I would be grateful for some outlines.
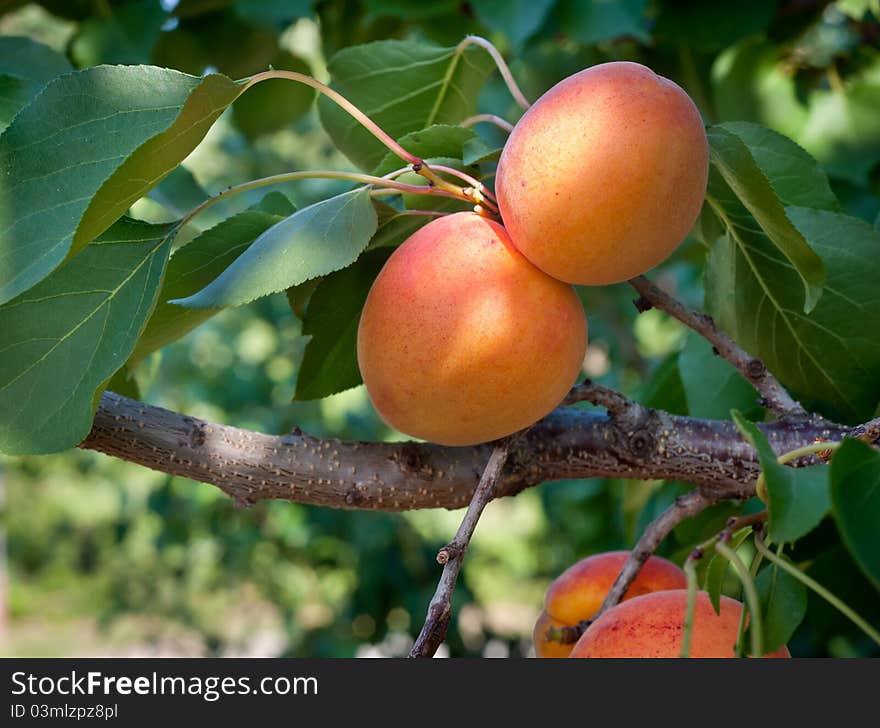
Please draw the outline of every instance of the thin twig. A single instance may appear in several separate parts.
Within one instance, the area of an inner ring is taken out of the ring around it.
[[[531,105],[517,84],[507,64],[498,50],[491,42],[479,36],[472,35],[468,35],[459,43],[456,50],[462,50],[469,45],[478,45],[488,52],[492,58],[501,74],[504,81],[514,99],[521,108],[527,110]]]
[[[484,508],[492,498],[494,489],[509,453],[511,437],[495,446],[476,489],[463,519],[453,540],[438,552],[437,559],[444,567],[437,588],[429,606],[425,623],[411,650],[410,657],[432,657],[445,639],[451,617],[451,599],[463,561],[464,556]]]
[[[699,334],[712,344],[716,352],[735,367],[755,388],[762,398],[762,404],[780,415],[806,415],[804,408],[791,396],[760,359],[753,357],[746,352],[726,334],[720,330],[709,315],[690,310],[680,302],[662,290],[642,275],[629,280],[630,285],[641,295],[636,301],[636,307],[641,311],[652,307],[662,310]]]
[[[508,133],[513,131],[514,125],[499,116],[491,114],[477,114],[460,121],[458,125],[467,128],[473,126],[478,123],[490,123]]]
[[[585,401],[604,407],[612,414],[620,414],[637,405],[619,392],[593,382],[586,379],[584,382],[574,386],[563,401],[561,406],[566,406]]]

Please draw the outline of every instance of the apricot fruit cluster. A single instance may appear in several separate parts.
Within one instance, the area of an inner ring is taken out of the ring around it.
[[[573,284],[609,284],[638,275],[665,259],[684,238],[698,215],[707,184],[708,154],[705,131],[696,107],[680,87],[636,63],[612,62],[585,69],[554,86],[529,109],[514,128],[499,161],[495,186],[503,225],[474,213],[455,213],[432,221],[413,234],[393,253],[370,289],[359,323],[356,349],[360,371],[373,405],[385,422],[405,434],[446,445],[469,445],[501,438],[531,425],[559,405],[578,376],[586,352],[588,323]]]
[[[593,555],[576,563],[552,582],[546,593],[544,609],[536,621],[533,639],[537,657],[603,658],[674,658],[680,656],[684,634],[687,603],[686,575],[679,567],[654,555],[646,563],[620,603],[608,610],[592,622],[574,643],[565,641],[562,628],[575,626],[594,618],[628,555],[624,550]],[[697,594],[691,633],[689,656],[697,658],[734,658],[743,605],[734,599],[721,595],[719,612],[716,613],[707,593],[700,590]],[[783,658],[791,657],[787,647],[783,646],[764,657]]]

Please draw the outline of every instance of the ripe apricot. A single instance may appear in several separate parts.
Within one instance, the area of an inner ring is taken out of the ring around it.
[[[563,644],[557,640],[547,639],[547,627],[575,626],[580,622],[592,618],[599,609],[629,555],[629,551],[612,551],[597,554],[584,558],[568,568],[553,581],[546,592],[544,609],[535,626],[533,638],[537,657],[566,657],[573,647],[573,643]],[[682,569],[668,560],[653,555],[644,565],[624,596],[625,600],[651,592],[686,587],[686,577]]]
[[[583,634],[570,654],[571,658],[671,658],[680,656],[686,610],[687,589],[677,589],[646,594],[619,604],[602,615]],[[734,656],[742,606],[737,600],[721,596],[720,615],[715,613],[707,592],[698,592],[691,639],[690,656],[704,658],[728,658]],[[765,657],[791,657],[788,649],[784,646]]]
[[[502,226],[468,211],[439,218],[419,229],[392,254],[371,287],[359,323],[357,346],[359,367],[369,395],[383,421],[408,435],[447,445],[467,445],[496,439],[527,427],[557,407],[577,377],[586,350],[587,326],[583,308],[572,287],[552,278],[533,266],[516,250]]]
[[[571,283],[593,285],[616,283],[643,273],[668,257],[685,237],[696,220],[705,195],[708,171],[708,144],[700,113],[690,98],[678,85],[635,62],[609,62],[582,70],[553,86],[518,121],[505,146],[497,168],[496,191],[504,223],[515,245],[532,263],[556,278]]]

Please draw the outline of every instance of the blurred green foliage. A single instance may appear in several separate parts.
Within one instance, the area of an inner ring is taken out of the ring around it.
[[[454,533],[460,514],[430,511],[397,515],[336,511],[275,502],[240,509],[213,487],[170,477],[79,450],[62,456],[1,461],[10,622],[3,654],[146,654],[334,656],[405,653],[421,623],[438,575],[434,554]],[[486,35],[505,52],[527,95],[534,98],[558,80],[588,65],[612,59],[638,60],[682,84],[710,122],[750,120],[786,133],[816,157],[826,170],[845,210],[870,222],[880,219],[880,21],[876,2],[674,2],[670,0],[485,2],[377,0],[194,0],[7,3],[0,4],[0,34],[29,36],[63,53],[76,68],[102,63],[153,63],[198,74],[211,67],[236,78],[273,67],[309,72],[326,81],[328,57],[344,46],[393,37],[450,44],[471,32]],[[578,558],[602,550],[631,546],[640,529],[686,488],[680,484],[590,480],[549,484],[488,506],[466,562],[447,648],[452,655],[525,655],[530,649],[531,629],[549,581]],[[283,295],[219,314],[139,366],[135,384],[144,400],[209,419],[272,433],[298,426],[315,435],[367,439],[399,438],[378,420],[362,387],[318,401],[293,402],[307,336]],[[580,291],[590,315],[591,350],[584,366],[586,375],[673,412],[722,417],[724,402],[748,412],[750,390],[675,322],[654,310],[638,317],[626,285]],[[309,94],[277,83],[237,102],[184,164],[191,176],[173,178],[195,195],[258,177],[299,169],[350,167],[321,129]],[[878,619],[877,593],[842,549],[833,523],[828,520],[796,547],[793,557],[874,622]],[[850,624],[811,595],[806,619],[790,642],[794,655],[877,655]],[[653,276],[690,305],[701,306],[704,247],[691,239]],[[676,530],[663,552],[681,562],[691,545],[720,529],[733,506],[721,505]],[[496,74],[479,97],[480,110],[515,120],[520,113]],[[332,181],[312,179],[281,188],[298,208],[345,188]],[[160,190],[134,208],[143,219],[169,220],[186,211],[163,208]],[[203,227],[261,200],[256,192],[204,216]],[[478,129],[488,150],[504,142],[493,129]],[[713,378],[701,388],[687,383],[708,367]]]

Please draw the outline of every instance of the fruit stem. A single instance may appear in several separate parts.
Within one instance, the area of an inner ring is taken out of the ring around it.
[[[760,608],[760,603],[755,585],[748,568],[736,552],[726,543],[720,542],[715,545],[715,550],[729,561],[737,572],[744,590],[747,604],[751,618],[751,623],[749,629],[752,656],[759,657],[763,655],[762,642],[762,618]]]
[[[422,185],[413,185],[397,182],[388,178],[350,172],[327,170],[311,170],[278,174],[253,180],[230,187],[204,201],[188,213],[178,224],[179,230],[194,218],[223,199],[244,191],[269,185],[311,178],[334,179],[360,182],[366,185],[378,185],[384,188],[373,193],[393,194],[406,193],[449,197],[469,202],[469,198],[459,191],[457,194]]]
[[[508,133],[513,131],[514,125],[499,116],[492,114],[476,114],[465,119],[459,122],[459,126],[467,128],[481,122],[490,123],[503,130]]]
[[[697,577],[695,561],[703,556],[700,551],[694,551],[685,561],[683,568],[687,578],[687,599],[680,658],[688,658],[690,655],[690,650],[696,604],[697,588]]]
[[[310,86],[337,104],[347,112],[368,131],[372,134],[390,150],[410,164],[417,166],[422,165],[422,160],[406,150],[362,111],[338,92],[312,77],[305,74],[279,69],[272,69],[254,75],[248,78],[244,86],[243,91],[260,82],[275,78],[291,80]]]
[[[496,47],[488,40],[479,36],[473,35],[468,35],[459,43],[456,50],[461,51],[469,45],[476,45],[481,47],[489,53],[501,74],[504,81],[514,99],[522,109],[527,110],[531,105],[524,95],[513,77],[509,67]]]
[[[860,628],[864,633],[878,645],[880,645],[880,633],[850,607],[831,592],[795,566],[779,556],[775,555],[756,533],[755,546],[763,556],[798,580],[828,602]]]
[[[435,164],[430,168],[433,170],[444,172],[457,178],[469,184],[476,192],[492,201],[493,203],[497,203],[495,196],[479,181],[473,177],[457,169],[450,167]],[[484,202],[480,198],[477,202]]]

